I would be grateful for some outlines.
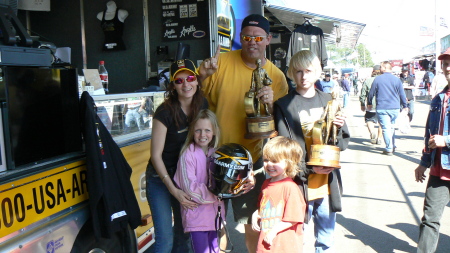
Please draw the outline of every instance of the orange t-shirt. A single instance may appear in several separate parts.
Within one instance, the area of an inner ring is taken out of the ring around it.
[[[306,204],[298,185],[290,178],[286,178],[279,181],[273,182],[268,179],[264,181],[259,198],[259,213],[261,217],[261,230],[257,247],[257,253],[275,252],[278,253],[291,253],[295,248],[295,252],[302,252],[303,244],[303,224],[306,208]],[[271,245],[264,242],[264,238],[269,231],[280,221],[289,222],[296,222],[296,224],[278,233],[274,239]]]

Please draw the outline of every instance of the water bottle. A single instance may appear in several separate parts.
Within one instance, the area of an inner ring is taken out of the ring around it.
[[[99,61],[99,66],[98,70],[102,84],[103,88],[104,88],[105,94],[107,94],[109,93],[108,86],[108,73],[104,65],[104,61]]]

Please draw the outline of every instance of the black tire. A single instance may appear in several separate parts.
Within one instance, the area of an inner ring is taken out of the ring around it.
[[[127,240],[123,239],[121,233],[116,233],[110,238],[100,238],[100,240],[96,240],[95,238],[91,220],[89,220],[82,228],[77,236],[71,251],[71,253],[133,253],[137,252],[137,247],[135,233],[129,226],[126,232],[126,236]],[[122,245],[122,241],[128,241],[127,245]]]

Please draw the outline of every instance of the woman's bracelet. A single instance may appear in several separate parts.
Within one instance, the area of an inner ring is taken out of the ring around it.
[[[161,179],[163,182],[165,178],[169,176],[169,174],[164,175]]]

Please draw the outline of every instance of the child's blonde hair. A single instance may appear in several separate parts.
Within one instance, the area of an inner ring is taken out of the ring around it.
[[[266,143],[263,149],[263,156],[264,160],[274,161],[279,162],[285,159],[286,163],[286,168],[285,172],[288,177],[294,178],[296,174],[300,171],[299,165],[303,152],[299,144],[295,141],[289,138],[282,136],[277,137],[273,138]]]
[[[211,122],[213,133],[213,138],[208,145],[209,147],[216,148],[218,147],[220,136],[220,130],[217,118],[215,114],[211,111],[208,109],[202,109],[197,115],[190,124],[189,129],[186,140],[181,150],[180,154],[184,153],[184,151],[188,148],[190,144],[194,143],[194,139],[195,125],[200,119],[207,119]]]
[[[287,72],[287,76],[292,80],[295,80],[295,73],[300,69],[306,69],[312,66],[313,74],[315,77],[315,79],[319,79],[322,72],[322,69],[321,64],[319,59],[312,51],[308,50],[301,50],[294,54],[291,59],[289,64],[289,68]]]

